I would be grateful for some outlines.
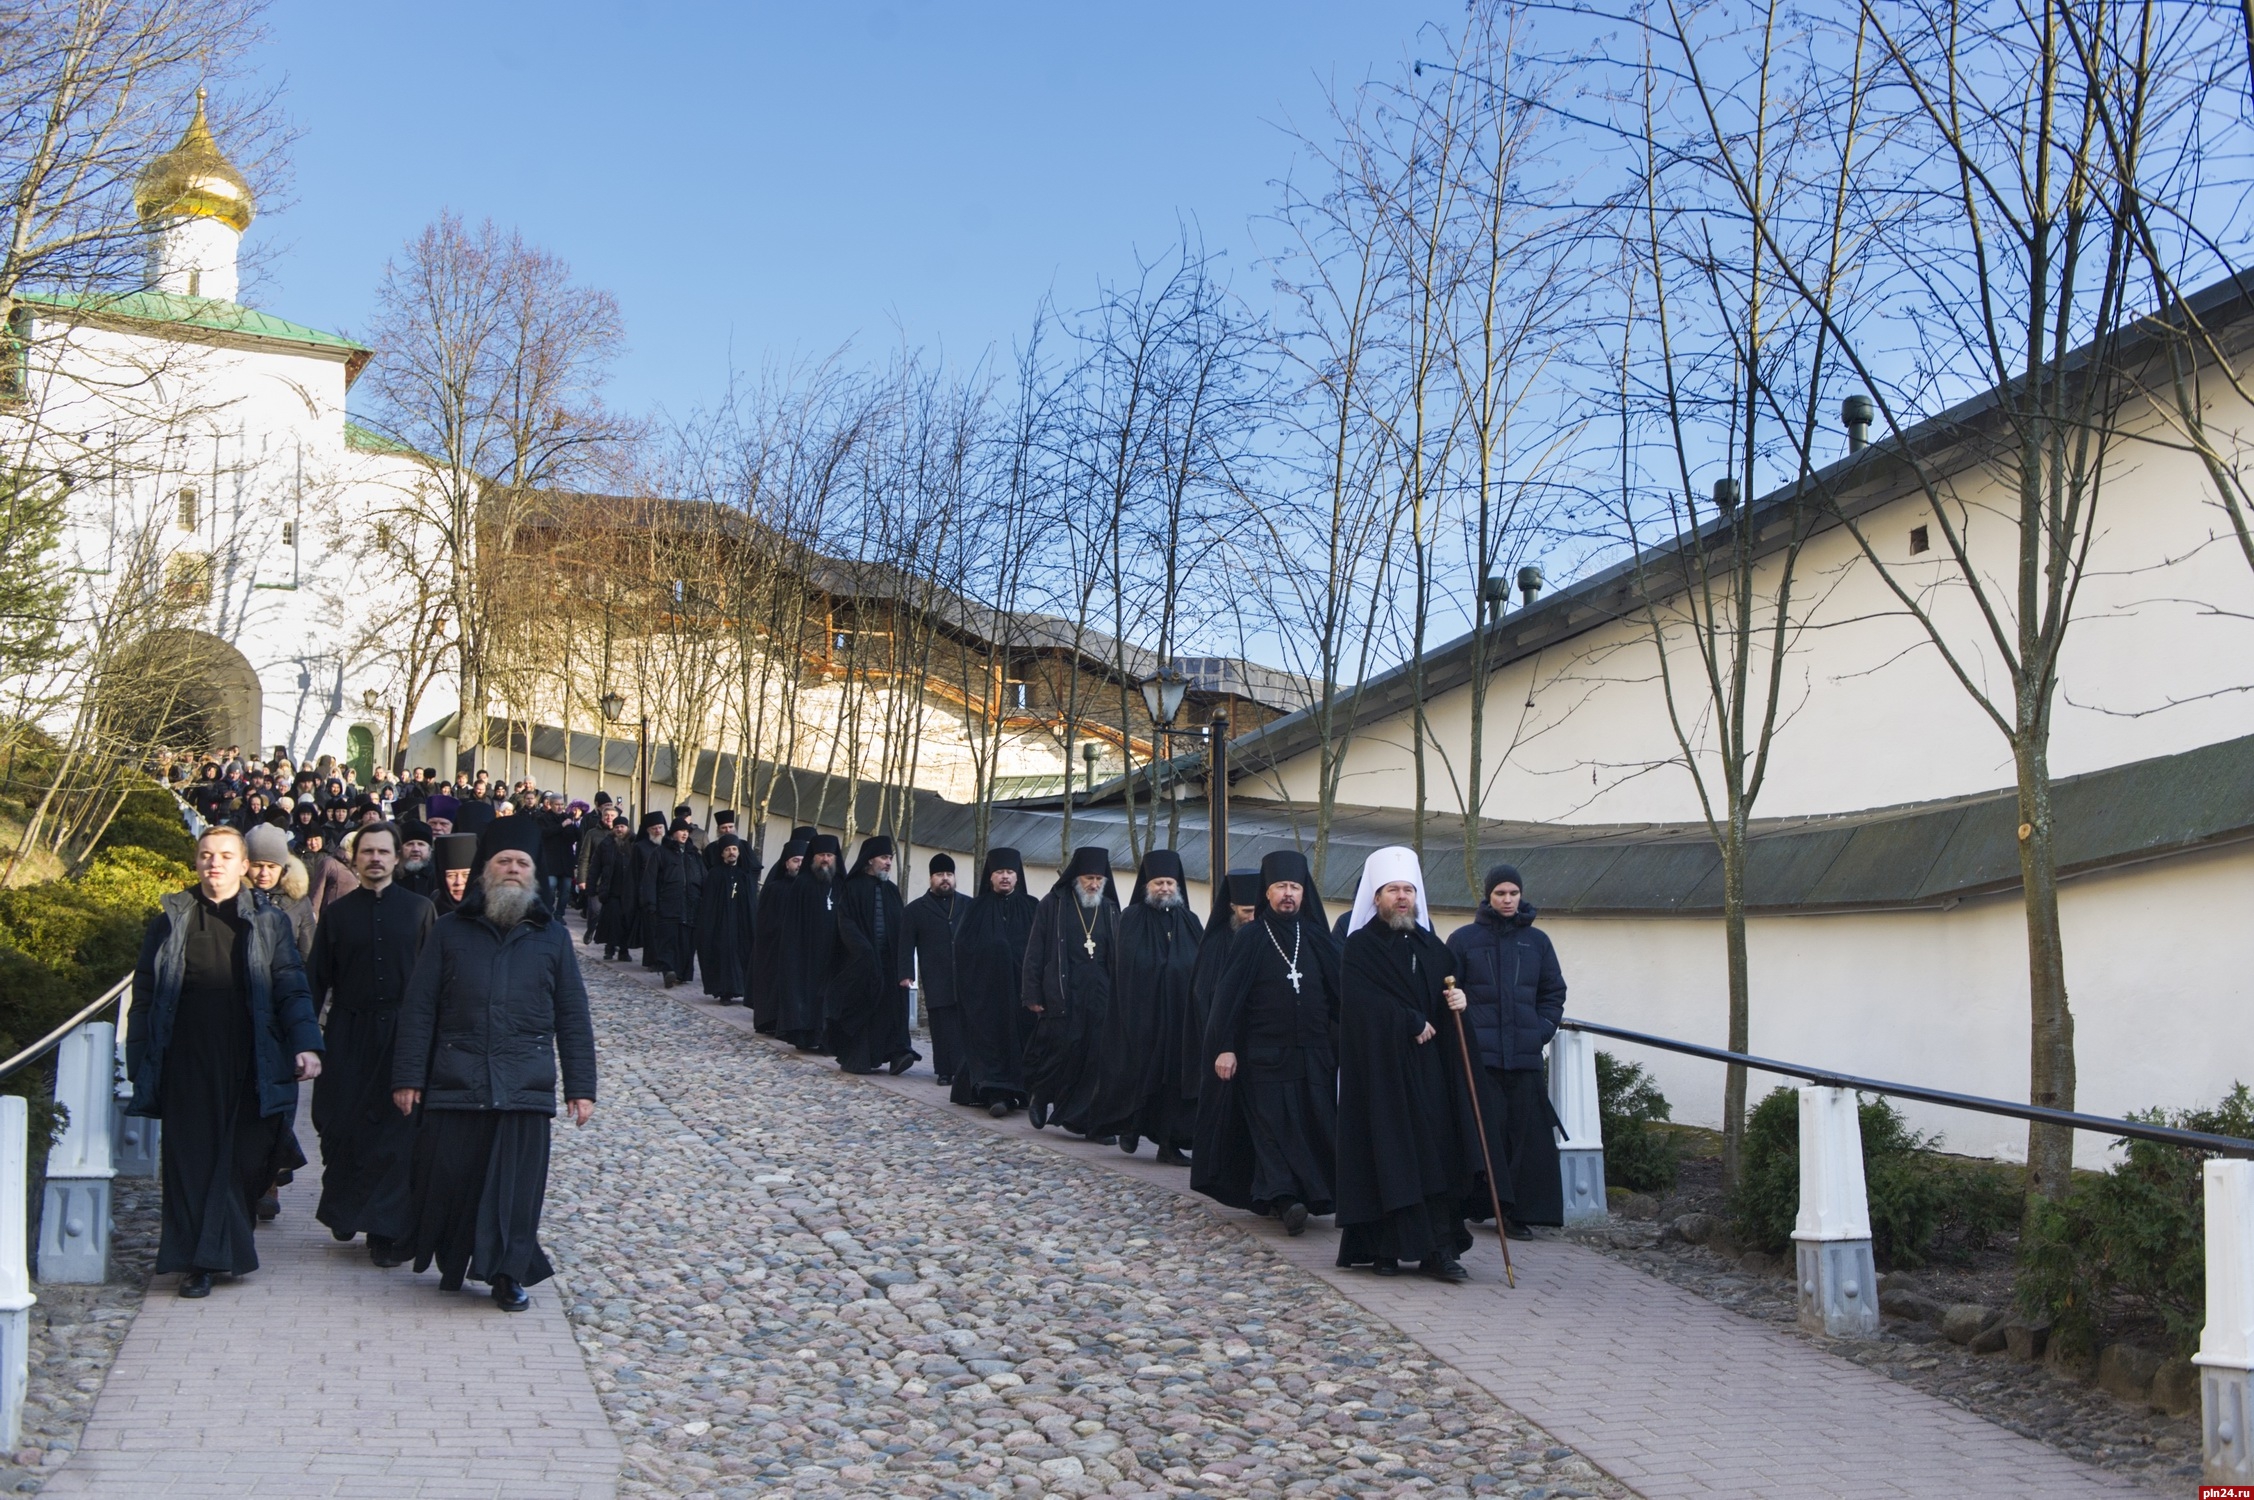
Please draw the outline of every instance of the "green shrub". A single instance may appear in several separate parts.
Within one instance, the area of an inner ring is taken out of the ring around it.
[[[2204,1152],[2123,1139],[2124,1160],[2106,1173],[2080,1175],[2065,1199],[2032,1203],[2017,1289],[2018,1304],[2028,1317],[2053,1323],[2053,1337],[2074,1353],[2091,1354],[2101,1345],[2109,1323],[2124,1311],[2157,1319],[2178,1353],[2190,1353],[2204,1321]],[[2144,1122],[2254,1139],[2254,1094],[2241,1082],[2215,1108],[2167,1113],[2156,1108],[2129,1117]]]
[[[1944,1245],[1953,1250],[1981,1248],[2015,1221],[2019,1202],[2011,1169],[1947,1157],[1931,1150],[1932,1140],[1911,1130],[1897,1110],[1883,1098],[1857,1098],[1874,1257],[1889,1268],[1921,1266]],[[1798,1215],[1798,1091],[1780,1086],[1759,1102],[1748,1116],[1739,1185],[1729,1204],[1740,1233],[1748,1242],[1775,1253],[1788,1249]]]
[[[134,847],[161,855],[185,865],[193,865],[195,846],[180,817],[178,805],[171,793],[154,783],[131,791],[95,847],[97,853]]]
[[[1625,1062],[1602,1050],[1595,1055],[1607,1186],[1643,1192],[1662,1192],[1674,1186],[1679,1168],[1677,1144],[1663,1123],[1671,1118],[1671,1106],[1641,1065]]]

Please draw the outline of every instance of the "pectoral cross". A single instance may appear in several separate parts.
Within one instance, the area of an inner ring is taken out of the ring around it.
[[[1091,958],[1095,957],[1097,946],[1091,934],[1084,939],[1084,948],[1087,955]]]
[[[1287,976],[1296,996],[1300,991],[1301,972],[1297,967],[1295,961],[1287,966]]]

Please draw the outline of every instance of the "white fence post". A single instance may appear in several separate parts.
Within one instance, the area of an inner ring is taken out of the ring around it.
[[[131,1116],[124,1112],[133,1092],[125,1064],[130,1003],[120,1004],[116,1038],[112,1112],[112,1164],[118,1177],[156,1177],[160,1166],[160,1122],[153,1117]]]
[[[112,1125],[115,1117],[115,1029],[110,1022],[89,1022],[66,1035],[57,1051],[56,1100],[68,1110],[68,1125],[50,1151],[41,1220],[38,1271],[40,1281],[61,1284],[99,1284],[106,1281],[111,1238]]]
[[[0,1096],[0,1447],[13,1452],[20,1439],[22,1409],[28,1377],[28,1339],[30,1310],[37,1298],[31,1292],[26,1256],[28,1207],[27,1164],[27,1102],[17,1095]]]
[[[1605,1219],[1608,1213],[1595,1039],[1579,1030],[1560,1029],[1550,1043],[1549,1091],[1551,1106],[1559,1122],[1558,1137],[1565,1223]]]
[[[1799,1209],[1794,1235],[1798,1284],[1798,1320],[1802,1328],[1834,1337],[1874,1334],[1880,1321],[1857,1102],[1850,1090],[1821,1085],[1799,1087]]]
[[[2250,1371],[2254,1371],[2254,1160],[2210,1159],[2204,1169],[2206,1322],[2195,1364],[2201,1367],[2203,1454],[2203,1480],[2216,1485],[2254,1485],[2254,1390],[2250,1390]]]

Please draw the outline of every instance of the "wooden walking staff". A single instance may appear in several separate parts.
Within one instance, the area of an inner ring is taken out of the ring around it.
[[[1449,1011],[1457,1032],[1470,1100],[1478,1133],[1505,1272],[1507,1285],[1515,1289],[1515,1274],[1508,1245],[1507,1229],[1496,1186],[1495,1168],[1485,1132],[1482,1112],[1478,1103],[1476,1081],[1461,1012],[1451,1007]],[[1445,990],[1457,989],[1456,976],[1448,975],[1443,980]]]

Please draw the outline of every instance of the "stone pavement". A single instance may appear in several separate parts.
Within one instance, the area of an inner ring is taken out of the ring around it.
[[[2159,1492],[2066,1455],[1574,1243],[1549,1238],[1513,1246],[1518,1287],[1506,1288],[1494,1239],[1483,1234],[1467,1260],[1475,1282],[1455,1289],[1412,1276],[1388,1280],[1335,1267],[1336,1231],[1322,1218],[1293,1240],[1278,1225],[1189,1194],[1187,1171],[1158,1167],[1147,1150],[1135,1157],[1029,1125],[1021,1112],[1002,1121],[948,1104],[925,1064],[903,1077],[839,1078],[840,1086],[877,1086],[969,1122],[1183,1194],[1394,1325],[1508,1405],[1651,1500],[1709,1496],[1893,1500],[2017,1493],[2062,1497],[2152,1497]],[[750,1032],[750,1013],[739,1007],[716,1007],[683,988],[676,998]]]
[[[622,1455],[562,1314],[563,1291],[555,1281],[534,1289],[534,1309],[512,1317],[492,1307],[475,1284],[458,1295],[439,1292],[437,1274],[373,1268],[362,1243],[338,1244],[312,1217],[318,1194],[317,1138],[301,1112],[298,1136],[315,1161],[282,1193],[282,1216],[259,1232],[260,1270],[193,1302],[173,1296],[177,1276],[157,1276],[98,1398],[76,1454],[46,1482],[44,1496],[272,1498],[279,1500],[607,1500],[615,1494]]]

